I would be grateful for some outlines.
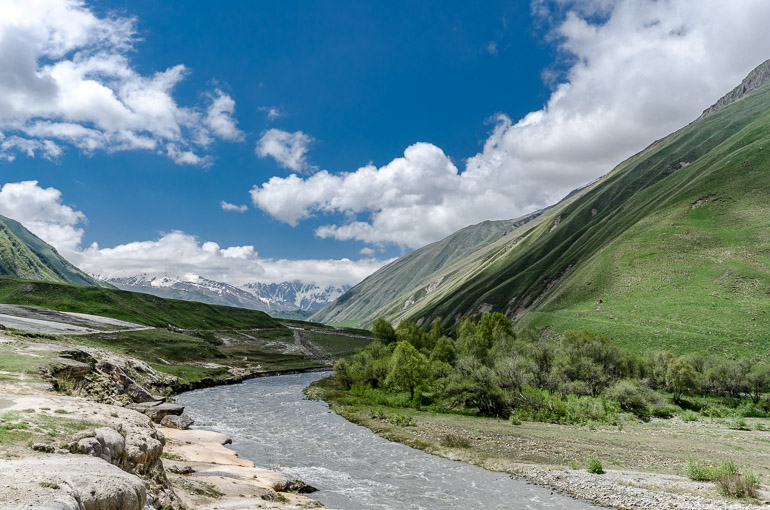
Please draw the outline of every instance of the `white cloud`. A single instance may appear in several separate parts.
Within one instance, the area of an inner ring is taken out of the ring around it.
[[[369,247],[364,247],[359,252],[361,255],[370,256],[374,255],[375,251],[375,250]]]
[[[486,47],[487,48],[485,48],[488,53],[492,55],[497,55],[498,53],[497,43],[494,41],[490,41]]]
[[[43,188],[39,186],[37,181],[25,181],[13,183],[6,183],[0,189],[0,214],[20,222],[30,231],[56,248],[65,256],[71,254],[79,247],[84,231],[78,225],[86,221],[85,214],[62,203],[61,192],[53,187]]]
[[[264,106],[262,107],[258,107],[257,110],[265,113],[268,120],[271,121],[284,116],[284,113],[277,107]]]
[[[0,0],[0,96],[0,135],[4,142],[0,147],[0,159],[13,160],[17,154],[55,158],[62,153],[62,144],[69,144],[86,153],[99,151],[151,150],[166,154],[179,164],[207,164],[210,158],[194,154],[209,145],[214,138],[237,141],[243,139],[234,119],[234,100],[220,90],[207,95],[208,108],[179,106],[172,96],[174,87],[188,74],[185,65],[178,65],[148,76],[140,74],[132,67],[129,56],[135,48],[135,19],[115,16],[98,18],[80,0]]]
[[[221,201],[221,208],[226,211],[229,211],[242,213],[248,210],[248,205],[237,205],[229,203],[225,201]]]
[[[494,116],[494,127],[481,152],[468,159],[460,172],[439,147],[419,142],[407,148],[403,156],[380,168],[369,165],[349,173],[319,172],[309,177],[275,177],[251,190],[253,204],[290,225],[317,214],[342,212],[349,219],[341,224],[324,225],[316,230],[318,236],[374,242],[387,242],[416,247],[435,241],[466,225],[489,219],[513,218],[558,201],[570,191],[597,178],[625,158],[697,117],[704,109],[737,84],[755,66],[770,56],[770,34],[764,21],[770,18],[770,1],[754,0],[727,3],[720,0],[683,0],[675,2],[649,0],[533,1],[533,13],[551,27],[549,38],[556,41],[565,61],[574,62],[564,75],[551,68],[547,74],[561,78],[544,107],[515,122],[502,113]]]
[[[55,247],[66,258],[85,271],[104,276],[126,276],[144,273],[195,274],[234,285],[253,282],[275,283],[298,280],[304,283],[316,283],[320,285],[354,285],[389,261],[381,261],[368,257],[357,260],[343,259],[314,259],[296,260],[261,258],[253,245],[223,247],[212,241],[202,242],[194,236],[180,231],[165,234],[154,240],[132,242],[109,248],[101,248],[96,242],[84,249],[80,246],[84,233],[82,226],[87,220],[83,212],[63,203],[61,191],[51,187],[43,188],[35,181],[4,183],[0,189],[0,214],[18,221],[39,237]]]
[[[207,111],[205,119],[205,123],[215,135],[225,140],[238,141],[243,140],[244,135],[237,127],[237,123],[233,117],[235,110],[235,101],[228,95],[217,89],[215,96],[212,96],[212,102]]]
[[[296,172],[301,172],[315,168],[308,164],[306,157],[310,144],[313,142],[313,138],[300,131],[292,133],[273,128],[266,131],[257,143],[255,151],[258,156],[262,158],[269,156],[275,159],[279,166],[289,169]]]
[[[368,257],[355,261],[345,258],[337,260],[312,259],[296,260],[261,258],[253,246],[235,246],[223,248],[213,242],[200,242],[195,236],[179,231],[163,234],[158,240],[127,243],[111,248],[100,248],[96,243],[74,255],[73,260],[81,269],[105,277],[129,276],[143,273],[156,274],[168,273],[173,274],[194,273],[214,280],[236,285],[253,282],[275,283],[298,280],[304,283],[316,283],[320,285],[354,285],[389,261],[379,261]]]

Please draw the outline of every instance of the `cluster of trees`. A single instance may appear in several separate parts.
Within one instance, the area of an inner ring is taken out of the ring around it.
[[[764,393],[770,391],[770,369],[765,365],[696,356],[677,357],[666,350],[644,358],[621,350],[604,337],[585,331],[568,331],[556,336],[532,329],[514,331],[510,319],[499,313],[489,313],[476,320],[466,317],[458,324],[456,340],[448,337],[437,321],[427,331],[408,321],[401,321],[395,329],[385,319],[378,319],[373,327],[374,341],[350,361],[342,360],[335,365],[336,380],[348,389],[354,386],[408,393],[412,404],[474,409],[481,414],[505,418],[518,411],[533,416],[541,416],[582,398],[608,401],[624,410],[646,415],[667,404],[661,391],[671,392],[674,403],[680,403],[683,395],[693,393],[739,399],[747,396],[755,403],[759,403]]]

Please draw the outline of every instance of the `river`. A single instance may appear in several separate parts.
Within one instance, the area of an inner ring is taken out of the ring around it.
[[[587,509],[595,507],[500,473],[488,471],[478,467],[437,457],[381,438],[365,428],[351,423],[330,410],[324,402],[306,400],[302,392],[306,386],[326,375],[321,372],[253,379],[237,385],[208,388],[180,394],[177,399],[199,426],[227,434],[240,457],[254,461],[257,466],[277,470],[304,481],[320,490],[310,495],[329,507],[344,510],[375,509],[443,510],[448,509]]]

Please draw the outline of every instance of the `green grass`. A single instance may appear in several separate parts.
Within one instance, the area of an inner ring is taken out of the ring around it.
[[[60,311],[86,313],[103,316],[155,327],[172,327],[186,329],[242,329],[280,327],[279,323],[263,312],[239,308],[205,304],[196,302],[159,298],[152,295],[105,288],[80,286],[23,280],[0,277],[0,302],[4,303],[37,306]]]
[[[308,339],[316,346],[320,348],[332,357],[339,357],[354,354],[366,346],[371,340],[371,336],[365,339],[358,337],[352,337],[327,333],[321,333],[312,331],[305,332]]]
[[[21,378],[28,380],[36,380],[40,379],[42,369],[47,366],[50,360],[49,356],[51,353],[44,351],[34,353],[38,356],[23,355],[12,351],[10,347],[0,345],[0,382],[7,381],[15,381]]]
[[[14,411],[0,412],[0,447],[7,447],[28,445],[35,442],[55,443],[60,446],[69,441],[78,433],[98,427],[95,423],[86,420],[76,419],[60,416],[52,416],[41,412],[33,414]]]

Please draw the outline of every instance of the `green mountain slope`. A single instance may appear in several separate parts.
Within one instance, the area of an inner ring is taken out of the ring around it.
[[[410,295],[418,293],[429,294],[432,283],[441,278],[443,270],[452,266],[455,262],[475,253],[482,247],[488,246],[511,234],[540,215],[539,212],[516,220],[487,221],[464,228],[442,240],[413,251],[379,270],[359,284],[353,287],[334,302],[314,314],[311,319],[318,322],[335,323],[364,319],[386,314],[385,310],[389,310],[410,301]]]
[[[681,351],[702,350],[733,355],[767,345],[770,301],[770,201],[770,84],[712,112],[628,159],[571,203],[558,208],[559,225],[543,224],[530,234],[530,241],[434,304],[411,311],[411,317],[429,321],[438,316],[449,326],[459,315],[487,310],[501,311],[525,324],[566,328],[588,328],[614,338],[620,344],[641,350],[666,347]]]
[[[81,285],[100,286],[101,284],[81,271],[58,254],[56,250],[33,234],[18,222],[0,215],[0,275],[29,279]]]
[[[0,303],[34,306],[67,312],[87,313],[160,328],[172,327],[186,329],[202,329],[206,330],[225,329],[280,328],[279,323],[264,312],[239,308],[162,298],[147,294],[107,288],[21,280],[13,278],[0,277]]]
[[[557,329],[584,328],[605,334],[621,345],[640,351],[667,348],[680,352],[697,351],[731,355],[766,355],[770,323],[770,127],[770,62],[759,67],[737,88],[697,120],[618,165],[611,173],[532,222],[512,241],[490,244],[454,262],[464,276],[446,280],[429,295],[397,311],[385,308],[385,316],[392,319],[409,318],[425,325],[438,317],[449,328],[463,315],[499,310],[523,325],[551,326]]]

